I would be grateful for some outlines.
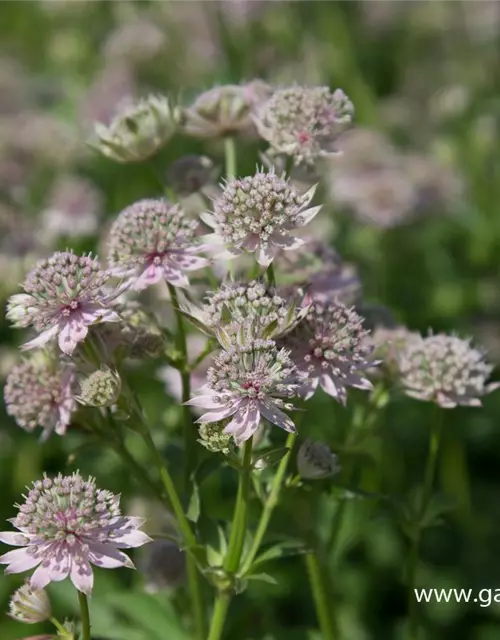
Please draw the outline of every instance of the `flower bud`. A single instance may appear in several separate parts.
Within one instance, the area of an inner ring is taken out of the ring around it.
[[[301,477],[308,479],[321,479],[337,474],[340,469],[336,455],[332,453],[328,446],[322,442],[314,442],[308,439],[303,443],[299,449],[297,460],[298,471]]]
[[[147,159],[156,153],[173,135],[177,126],[177,117],[168,100],[161,96],[151,95],[137,103],[126,107],[118,113],[108,126],[97,122],[95,126],[95,134],[97,138],[93,145],[106,156],[120,163],[139,162]]]
[[[88,376],[80,380],[80,394],[77,398],[80,403],[87,406],[108,407],[116,403],[120,395],[121,389],[121,381],[119,373],[108,368],[104,368],[95,371]]]
[[[51,605],[46,591],[42,589],[31,589],[29,583],[25,583],[24,585],[15,591],[10,600],[9,607],[9,616],[18,621],[30,624],[34,624],[48,620],[51,616]]]
[[[165,178],[168,186],[170,186],[177,195],[182,196],[187,196],[199,192],[204,186],[212,181],[216,172],[214,169],[214,164],[211,159],[205,156],[191,155],[186,155],[178,159],[171,164],[167,170]]]
[[[231,434],[225,434],[223,430],[227,421],[219,421],[219,422],[200,424],[199,431],[200,439],[197,441],[208,450],[212,452],[220,452],[227,456],[230,452],[229,444],[232,438]]]

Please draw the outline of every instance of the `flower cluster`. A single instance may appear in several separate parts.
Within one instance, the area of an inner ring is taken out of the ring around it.
[[[295,424],[282,410],[292,410],[292,405],[286,401],[298,395],[301,380],[287,350],[278,348],[273,340],[251,340],[243,345],[234,345],[217,356],[208,371],[207,382],[187,404],[209,410],[199,418],[199,423],[212,423],[233,416],[232,420],[225,426],[224,433],[231,434],[238,445],[252,437],[258,428],[262,417],[289,432],[295,431]]]
[[[276,90],[268,101],[264,103],[254,120],[260,136],[269,142],[271,155],[284,154],[293,158],[294,164],[314,164],[317,158],[330,155],[335,152],[333,145],[341,132],[351,123],[354,110],[352,103],[341,89],[337,89],[332,93],[328,87],[310,87],[293,86],[293,87]]]
[[[93,478],[86,480],[77,472],[69,476],[59,475],[52,479],[45,476],[43,480],[34,482],[12,523],[19,532],[0,532],[0,542],[21,548],[6,553],[0,557],[0,563],[8,565],[5,573],[20,573],[37,567],[30,579],[30,589],[42,589],[52,581],[59,581],[69,577],[76,588],[83,593],[91,593],[93,585],[93,572],[90,563],[104,568],[133,567],[131,559],[119,549],[138,547],[150,541],[149,537],[138,529],[143,521],[139,518],[121,516],[119,497],[106,490],[98,489]]]
[[[120,319],[111,306],[116,293],[112,295],[106,290],[105,286],[110,276],[109,272],[102,270],[99,261],[90,255],[79,256],[70,251],[54,253],[50,258],[39,261],[26,278],[23,287],[25,293],[12,296],[9,301],[7,316],[17,327],[33,326],[39,335],[24,345],[25,349],[40,347],[57,337],[60,349],[67,354],[72,354],[78,344],[86,338],[89,326],[101,322],[112,322]]]
[[[258,171],[255,175],[228,181],[220,197],[215,200],[212,214],[202,214],[202,219],[206,224],[214,229],[217,235],[216,240],[221,240],[230,253],[236,255],[243,253],[256,253],[257,263],[266,267],[273,261],[277,252],[281,249],[288,251],[297,248],[303,244],[303,240],[294,236],[293,232],[304,226],[316,216],[321,207],[307,208],[314,195],[315,187],[311,188],[304,194],[300,194],[289,184],[287,179],[272,172]]]
[[[276,339],[289,331],[297,324],[307,311],[306,307],[297,308],[294,302],[280,295],[277,289],[260,281],[253,281],[246,283],[225,283],[216,291],[208,294],[206,303],[201,309],[183,300],[182,307],[186,314],[206,333],[216,335],[221,328],[226,333],[234,336],[242,327],[246,328],[251,336],[255,337]]]
[[[471,346],[471,341],[443,334],[438,334],[425,337],[415,338],[407,342],[406,346],[399,354],[398,362],[401,382],[408,395],[421,400],[432,401],[445,408],[453,408],[458,405],[473,406],[481,406],[481,397],[500,386],[499,382],[486,384],[493,367],[484,361],[484,354],[479,350]]]
[[[332,302],[326,305],[316,302],[311,305],[305,318],[298,325],[295,330],[285,336],[284,343],[291,351],[291,357],[298,367],[307,377],[304,387],[304,394],[308,399],[313,395],[319,385],[330,395],[342,403],[346,403],[346,386],[369,390],[373,385],[364,375],[365,371],[374,364],[371,357],[373,348],[367,341],[368,332],[363,326],[363,320],[355,311],[339,302]]]
[[[173,135],[177,126],[177,116],[167,99],[160,96],[151,95],[135,104],[127,104],[121,109],[108,126],[101,123],[95,124],[95,132],[96,140],[93,145],[106,156],[118,162],[126,163],[143,161],[155,154]]]
[[[208,265],[208,260],[198,255],[204,249],[194,237],[199,223],[187,219],[181,208],[165,200],[146,199],[136,202],[122,211],[111,227],[108,244],[109,260],[113,273],[122,277],[136,290],[141,290],[162,280],[166,281],[176,286],[186,287],[190,284],[184,272],[200,269]]]
[[[185,132],[193,136],[204,138],[231,136],[238,134],[248,134],[253,128],[252,116],[258,105],[270,95],[272,89],[265,83],[258,80],[244,85],[226,85],[214,87],[198,96],[191,106],[185,109],[182,115]]]
[[[74,367],[54,362],[43,354],[37,355],[18,364],[11,370],[7,378],[4,390],[4,395],[7,413],[12,416],[20,427],[28,431],[32,431],[39,425],[43,430],[42,439],[46,439],[54,432],[60,435],[64,435],[77,405],[74,399],[75,381]]]

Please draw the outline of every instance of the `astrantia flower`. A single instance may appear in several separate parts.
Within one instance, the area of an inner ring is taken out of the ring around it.
[[[304,237],[305,243],[297,252],[282,252],[277,258],[276,263],[280,273],[280,280],[286,284],[288,289],[300,287],[306,292],[306,298],[326,304],[330,301],[339,300],[345,304],[352,304],[358,299],[361,291],[361,281],[354,265],[344,263],[341,257],[330,245],[323,241]]]
[[[203,138],[221,137],[247,133],[253,129],[252,114],[257,106],[270,95],[271,90],[268,85],[260,81],[256,81],[243,85],[224,85],[215,87],[199,95],[190,107],[183,112],[184,129],[187,134]]]
[[[198,419],[201,424],[216,422],[232,416],[223,432],[232,435],[237,445],[249,439],[258,428],[262,417],[289,432],[295,432],[295,424],[281,409],[291,410],[294,406],[284,400],[297,396],[301,381],[286,349],[278,349],[275,342],[271,340],[250,340],[246,345],[236,345],[221,353],[215,358],[213,366],[209,368],[207,376],[208,381],[187,404],[209,410]]]
[[[304,241],[294,236],[293,232],[298,228],[304,226],[313,219],[320,210],[320,206],[307,208],[314,195],[315,187],[310,188],[305,194],[300,194],[289,184],[284,175],[279,176],[272,172],[266,173],[259,170],[255,175],[228,181],[220,197],[214,201],[214,208],[212,214],[202,214],[201,219],[215,230],[214,242],[221,240],[232,255],[256,252],[256,258],[259,264],[266,267],[270,265],[279,249],[290,250],[300,247]]]
[[[291,356],[298,369],[307,374],[308,379],[304,387],[306,398],[310,398],[320,384],[324,391],[342,403],[346,403],[346,387],[354,387],[367,390],[372,389],[372,384],[364,377],[366,369],[374,364],[370,356],[374,348],[365,340],[369,332],[363,328],[363,319],[352,309],[339,302],[332,302],[326,305],[315,303],[310,307],[306,317],[284,340],[285,346],[291,349]]]
[[[222,329],[230,335],[235,335],[245,324],[254,338],[271,338],[275,339],[282,336],[292,329],[307,312],[307,307],[297,307],[294,301],[288,300],[279,294],[277,289],[259,281],[252,281],[248,283],[225,283],[217,291],[209,293],[207,297],[207,302],[201,309],[185,301],[181,301],[181,308],[194,322],[201,330],[211,335],[217,335],[218,330]]]
[[[0,542],[21,548],[9,552],[0,557],[0,564],[7,564],[6,573],[20,573],[37,567],[30,579],[31,589],[41,589],[51,582],[63,580],[69,577],[78,590],[88,594],[93,590],[93,573],[90,562],[103,568],[134,567],[131,559],[119,549],[138,547],[150,541],[149,537],[138,529],[144,520],[140,518],[122,516],[119,507],[119,497],[106,490],[97,489],[93,477],[85,481],[77,472],[69,476],[58,475],[54,480],[47,477],[34,483],[25,500],[19,507],[19,513],[11,522],[19,532],[0,532]]]
[[[404,326],[386,327],[379,325],[371,333],[368,339],[374,348],[374,355],[376,359],[380,361],[381,365],[376,371],[376,375],[384,374],[393,379],[398,377],[398,363],[399,355],[406,347],[411,340],[420,340],[420,334],[411,331]]]
[[[32,431],[38,426],[42,427],[43,431],[42,439],[47,439],[53,431],[59,435],[64,435],[76,408],[76,403],[74,398],[75,384],[75,375],[73,367],[52,361],[45,356],[36,356],[19,364],[12,368],[7,378],[4,390],[4,395],[7,413],[12,416],[20,427],[28,431]]]
[[[177,124],[177,117],[166,97],[151,95],[135,104],[128,104],[121,109],[108,126],[101,123],[95,123],[95,133],[96,139],[93,145],[106,156],[118,162],[124,163],[144,161],[156,153],[174,134]]]
[[[493,368],[485,362],[483,352],[471,346],[471,341],[443,334],[437,334],[413,339],[407,343],[406,348],[399,353],[399,370],[401,382],[409,396],[422,400],[433,401],[445,408],[453,408],[458,405],[481,406],[481,397],[500,386],[500,383],[485,384]]]
[[[298,165],[302,163],[313,164],[317,158],[330,155],[335,152],[333,145],[338,136],[352,121],[354,107],[343,91],[338,89],[332,93],[328,87],[308,87],[295,86],[275,91],[270,99],[262,105],[255,119],[255,123],[260,136],[270,143],[270,154],[283,154],[293,157],[294,164]]]
[[[122,211],[111,227],[108,246],[109,260],[113,273],[124,277],[137,291],[164,280],[178,287],[186,287],[190,284],[185,272],[199,269],[209,265],[208,260],[198,255],[204,249],[195,236],[198,222],[187,219],[180,207],[165,200],[144,199],[133,204]]]
[[[72,354],[78,343],[86,338],[89,326],[97,323],[118,321],[119,317],[111,307],[111,303],[117,292],[111,294],[105,290],[105,285],[110,276],[108,272],[102,270],[99,261],[90,255],[79,256],[69,251],[55,253],[50,258],[39,261],[26,278],[23,287],[25,294],[16,294],[9,299],[7,317],[15,326],[24,327],[33,326],[40,335],[23,346],[24,349],[41,347],[57,336],[60,349],[67,354]]]
[[[51,616],[51,605],[47,593],[42,589],[32,589],[28,583],[26,583],[15,591],[10,600],[9,605],[9,614],[13,619],[30,624],[34,624],[48,620]]]

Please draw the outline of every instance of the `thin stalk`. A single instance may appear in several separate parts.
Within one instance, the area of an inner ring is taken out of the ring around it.
[[[50,617],[50,621],[58,631],[58,635],[65,638],[69,636],[69,634],[68,630],[64,628],[64,626],[54,617]]]
[[[320,627],[322,640],[334,640],[335,636],[333,622],[330,614],[331,610],[331,599],[328,594],[320,563],[316,553],[311,552],[306,554],[305,559],[310,584],[312,588],[314,602],[319,625]]]
[[[218,640],[221,638],[224,626],[231,597],[228,592],[221,592],[215,602],[211,623],[208,640]]]
[[[252,437],[245,442],[243,456],[242,470],[239,477],[238,489],[235,508],[228,547],[227,553],[223,563],[224,569],[228,572],[234,573],[238,570],[242,553],[246,531],[248,498],[250,482],[251,463],[252,451]]]
[[[189,548],[196,545],[196,540],[186,516],[181,502],[172,479],[164,463],[162,458],[155,445],[149,431],[144,431],[143,438],[148,448],[152,455],[159,472],[161,480],[169,500],[172,509],[174,513],[185,543],[188,547],[186,557],[188,580],[188,586],[193,614],[195,619],[196,637],[200,640],[205,640],[206,634],[203,599],[199,577],[198,569],[194,558],[191,554]]]
[[[417,520],[414,527],[408,561],[408,605],[409,615],[408,640],[417,640],[419,624],[417,602],[415,596],[414,590],[416,586],[416,579],[422,530],[422,520],[427,510],[432,493],[438,455],[440,446],[442,429],[442,421],[440,418],[432,423],[422,494],[417,513]]]
[[[225,175],[228,180],[236,177],[237,170],[236,155],[236,150],[235,139],[229,136],[225,138],[224,142],[225,160]]]
[[[274,269],[272,262],[267,268],[266,273],[269,285],[274,287],[276,284]]]
[[[183,317],[181,312],[175,287],[169,283],[167,283],[177,321],[177,337],[176,335],[177,348],[181,356],[181,366],[180,370],[182,389],[183,434],[184,438],[185,472],[184,478],[186,490],[189,486],[192,473],[196,465],[196,435],[194,430],[190,408],[185,404],[190,398],[190,375],[188,361],[186,335]]]
[[[252,450],[252,437],[244,445],[242,469],[239,478],[238,489],[229,542],[227,552],[223,562],[223,567],[226,572],[233,574],[238,571],[244,544],[247,522],[247,512],[251,470]],[[222,634],[231,598],[231,593],[229,589],[219,590],[216,598],[209,633],[208,640],[219,640]]]
[[[297,436],[296,433],[290,433],[287,438],[285,445],[288,449],[280,462],[275,475],[273,479],[270,492],[264,506],[256,532],[254,536],[251,548],[244,561],[241,573],[243,576],[249,570],[260,548],[263,539],[265,535],[271,518],[275,508],[278,503],[281,490],[289,459]]]
[[[78,597],[80,606],[81,616],[81,640],[91,640],[90,629],[90,616],[87,596],[79,590],[78,593]]]

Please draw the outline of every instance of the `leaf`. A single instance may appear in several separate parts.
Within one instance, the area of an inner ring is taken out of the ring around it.
[[[171,640],[189,640],[189,636],[184,632],[172,606],[163,595],[156,596],[138,593],[121,592],[106,595],[105,600],[116,610],[138,627],[146,632],[148,640],[164,640],[166,636]]]
[[[290,540],[288,541],[280,542],[270,547],[258,556],[254,561],[248,573],[251,574],[257,565],[280,558],[308,553],[308,549],[302,541],[298,540]],[[246,577],[251,577],[248,574]]]
[[[199,485],[213,473],[221,467],[225,463],[225,459],[219,455],[210,455],[209,457],[205,458],[202,462],[198,467],[195,473],[196,480]]]
[[[290,450],[288,447],[280,447],[265,451],[259,454],[256,458],[254,462],[254,468],[258,469],[277,465],[281,460]]]
[[[273,585],[277,585],[279,584],[277,580],[273,577],[270,575],[266,573],[260,573],[262,574],[257,574],[249,575],[245,576],[246,580],[250,580],[264,582]]]
[[[199,488],[197,483],[193,478],[192,483],[192,491],[186,515],[188,519],[195,523],[196,523],[200,515],[200,503]]]

